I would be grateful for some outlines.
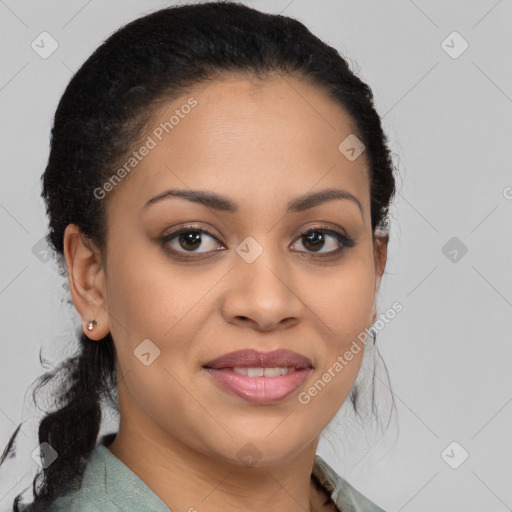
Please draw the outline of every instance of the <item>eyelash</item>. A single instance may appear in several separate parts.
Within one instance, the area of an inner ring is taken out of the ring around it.
[[[316,253],[313,251],[293,251],[301,253],[305,252],[317,258],[325,258],[340,255],[347,249],[355,246],[355,239],[338,231],[326,226],[316,226],[307,229],[299,234],[296,239],[297,240],[306,235],[313,233],[320,233],[333,236],[343,247],[326,253]],[[166,247],[166,244],[180,235],[180,234],[193,232],[195,233],[208,235],[220,243],[216,236],[203,228],[192,226],[185,226],[169,234],[159,238],[159,240],[163,248],[177,258],[187,260],[194,258],[197,259],[197,256],[182,256],[185,254],[195,255],[196,254],[205,256],[217,251],[207,251],[203,253],[190,251],[179,251]]]

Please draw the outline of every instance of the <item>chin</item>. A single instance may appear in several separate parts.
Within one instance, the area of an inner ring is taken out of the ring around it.
[[[289,461],[304,451],[311,442],[306,439],[297,439],[293,443],[289,433],[284,429],[282,435],[272,434],[268,435],[268,432],[260,432],[252,436],[248,435],[237,437],[230,442],[230,452],[221,456],[230,464],[249,467],[269,467],[281,465]]]

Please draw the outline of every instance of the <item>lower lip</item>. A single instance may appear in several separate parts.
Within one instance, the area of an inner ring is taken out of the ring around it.
[[[293,372],[281,376],[273,377],[250,377],[239,374],[230,369],[218,369],[206,368],[207,371],[221,388],[250,402],[260,404],[272,403],[283,399],[291,394],[304,383],[312,368],[297,369]]]

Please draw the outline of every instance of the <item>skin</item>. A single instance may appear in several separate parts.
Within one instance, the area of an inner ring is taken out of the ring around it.
[[[73,301],[83,320],[84,332],[94,341],[111,332],[116,346],[121,417],[119,432],[109,449],[147,484],[173,512],[194,509],[215,512],[275,510],[298,512],[321,510],[324,499],[313,487],[310,477],[320,435],[348,396],[361,365],[363,349],[307,404],[301,404],[296,396],[317,381],[376,318],[376,298],[387,257],[387,237],[373,237],[370,218],[370,195],[365,154],[350,162],[337,147],[355,129],[346,111],[317,87],[290,76],[271,75],[263,81],[232,73],[205,86],[196,86],[179,98],[159,108],[153,126],[165,120],[192,96],[199,102],[107,197],[107,248],[104,254],[72,224],[65,231],[65,254]],[[221,390],[201,366],[219,355],[244,348],[268,351],[284,347],[309,357],[315,367],[304,384],[291,396],[270,405],[256,405]],[[148,200],[170,188],[208,190],[227,196],[241,205],[238,214],[219,211],[179,198],[167,198],[143,209]],[[286,203],[295,197],[327,188],[345,189],[355,196],[362,204],[362,213],[351,200],[329,200],[303,212],[285,213]],[[321,256],[342,246],[332,235],[325,234],[325,245],[310,246],[300,233],[325,224],[356,239],[356,244],[322,260]],[[202,236],[198,250],[179,243],[179,237],[162,245],[158,239],[189,222],[212,233]],[[161,354],[147,367],[133,353],[144,339],[150,339]],[[250,235],[264,250],[250,265],[235,250]],[[243,464],[236,454],[250,441],[262,455],[255,465]],[[98,321],[93,333],[85,329],[89,319]],[[176,259],[165,247],[177,250],[184,259]]]

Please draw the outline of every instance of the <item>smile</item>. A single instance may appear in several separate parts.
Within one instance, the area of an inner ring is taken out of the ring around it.
[[[300,369],[284,367],[234,367],[220,369],[206,368],[207,373],[211,376],[212,380],[222,390],[252,403],[259,404],[267,404],[283,400],[296,391],[304,382],[313,368],[304,368]]]
[[[296,370],[294,367],[265,367],[267,368],[259,367],[235,367],[231,369],[238,374],[247,376],[252,377],[276,377],[288,374]]]

